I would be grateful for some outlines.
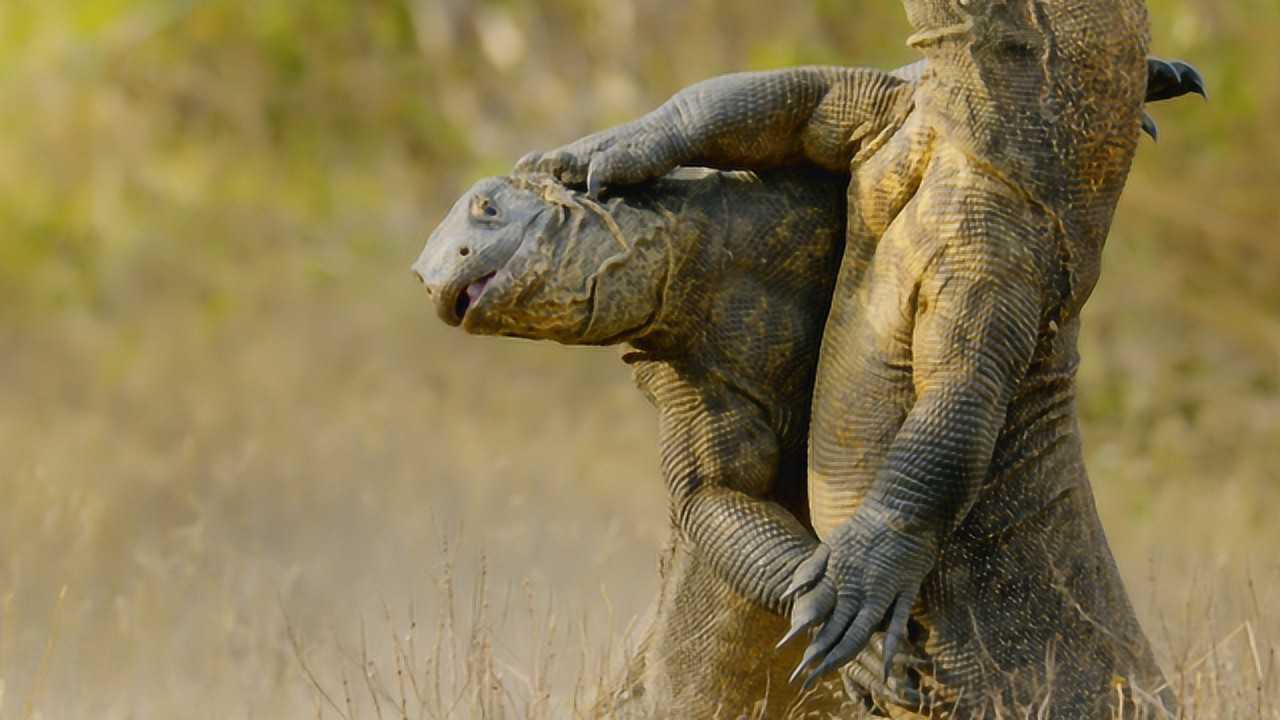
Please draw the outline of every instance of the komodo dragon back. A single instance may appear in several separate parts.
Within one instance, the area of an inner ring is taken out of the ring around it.
[[[648,116],[548,153],[532,153],[520,165],[589,187],[590,195],[651,179],[686,163],[761,170],[803,163],[850,172],[847,251],[826,335],[814,406],[810,498],[824,543],[795,574],[797,628],[827,617],[805,659],[815,676],[855,658],[876,622],[891,620],[890,639],[910,633],[934,663],[935,697],[960,712],[986,705],[1035,704],[1075,718],[1108,713],[1115,677],[1160,695],[1160,673],[1130,606],[1098,520],[1084,469],[1073,402],[1080,310],[1096,283],[1102,247],[1142,129],[1155,133],[1141,103],[1204,87],[1176,64],[1146,59],[1146,11],[1140,0],[904,0],[924,62],[892,74],[861,68],[813,67],[715,78],[687,90]],[[635,237],[619,210],[630,208],[694,221],[670,237],[696,237],[716,253],[667,252],[682,262],[626,280],[618,271],[643,264],[593,261],[566,277],[589,312],[559,329],[561,342],[629,342],[642,351],[636,367],[659,408],[694,407],[701,416],[663,425],[691,435],[693,455],[663,451],[679,541],[695,540],[700,561],[723,581],[745,567],[784,571],[793,561],[788,549],[779,565],[753,563],[752,548],[719,562],[722,539],[695,521],[700,500],[717,497],[727,467],[755,483],[778,447],[781,423],[743,412],[743,399],[767,418],[775,415],[750,368],[768,353],[738,352],[741,363],[716,362],[719,389],[694,383],[671,351],[692,336],[662,311],[705,296],[697,283],[673,294],[670,278],[723,279],[722,267],[751,272],[732,257],[759,257],[707,230],[735,219],[706,205],[646,206],[645,194],[627,192],[620,204],[603,206],[625,239]],[[475,330],[502,266],[454,283],[437,303],[445,317]],[[726,306],[750,337],[780,326],[777,310],[752,316],[758,293],[738,292]],[[776,585],[745,574],[763,607],[777,607]],[[859,512],[871,488],[880,494],[868,513]],[[682,312],[712,327],[715,314]],[[688,460],[711,447],[710,466]],[[631,315],[609,310],[627,297]],[[916,367],[928,368],[933,379],[920,383]],[[541,258],[543,269],[555,265],[551,248]],[[740,223],[729,237],[752,237]],[[487,205],[472,201],[472,220]],[[729,437],[737,451],[718,453]],[[1116,711],[1130,711],[1131,692]],[[518,299],[536,299],[530,286]],[[667,664],[678,673],[690,663]]]

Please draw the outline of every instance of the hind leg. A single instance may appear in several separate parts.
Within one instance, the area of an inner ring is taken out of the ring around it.
[[[1022,518],[1010,532],[991,532],[993,527],[1008,526],[1007,507],[1028,507],[1003,492],[980,504],[948,550],[949,561],[925,587],[925,614],[921,621],[928,629],[927,653],[935,662],[935,677],[966,712],[1000,710],[1022,716],[1027,709],[1049,708],[1054,717],[1087,718],[1132,717],[1135,702],[1159,693],[1164,680],[1134,613],[1101,529],[1086,481],[1082,481]],[[1025,487],[1036,475],[1025,468],[1019,480]]]
[[[663,557],[663,577],[656,612],[636,658],[632,661],[624,687],[600,713],[600,717],[652,717],[675,716],[696,720],[701,718],[784,717],[795,707],[826,713],[839,712],[844,703],[844,693],[837,680],[826,684],[802,700],[798,688],[786,681],[790,669],[799,658],[797,649],[773,649],[787,627],[785,619],[741,598],[724,583],[690,543],[676,534]]]

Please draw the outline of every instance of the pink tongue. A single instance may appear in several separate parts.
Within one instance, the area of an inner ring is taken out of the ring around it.
[[[483,293],[494,276],[494,274],[490,274],[474,282],[467,287],[466,291],[472,303],[476,302]]]

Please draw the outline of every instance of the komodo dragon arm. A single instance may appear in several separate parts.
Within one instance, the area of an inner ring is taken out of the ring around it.
[[[660,108],[633,122],[592,135],[559,150],[526,156],[517,166],[517,170],[547,172],[570,184],[586,183],[594,194],[607,184],[632,184],[658,177],[683,164],[730,169],[763,169],[796,164],[811,164],[836,172],[847,172],[852,159],[862,143],[882,130],[895,115],[909,111],[910,83],[894,75],[879,70],[812,66],[768,72],[732,74],[713,78],[680,91]]]
[[[777,437],[757,405],[721,383],[694,383],[683,378],[684,372],[666,367],[660,392],[667,394],[660,423],[663,471],[670,492],[672,516],[677,527],[696,544],[724,580],[743,597],[781,615],[785,613],[782,597],[793,573],[818,545],[817,538],[788,511],[768,500],[779,469],[780,454]]]
[[[971,509],[985,480],[1010,402],[1030,366],[1042,324],[1046,298],[1052,295],[1051,223],[1045,218],[1029,219],[1003,188],[995,192],[977,182],[976,188],[926,187],[889,230],[886,244],[909,236],[934,249],[927,265],[912,282],[911,378],[915,400],[888,447],[888,453],[862,505],[800,569],[786,596],[797,595],[789,639],[815,623],[822,623],[795,675],[816,663],[808,682],[847,662],[864,647],[875,630],[888,620],[885,654],[889,658],[906,638],[908,621],[925,580],[936,565],[943,547]]]
[[[909,109],[913,85],[927,72],[927,60],[887,72],[872,69],[817,66],[715,77],[682,90],[658,109],[634,121],[589,136],[548,153],[531,153],[518,162],[516,172],[545,172],[572,186],[586,184],[593,196],[609,185],[630,185],[657,178],[682,165],[755,170],[807,163],[834,172],[844,173],[859,150]],[[1206,95],[1204,80],[1195,68],[1185,63],[1153,57],[1148,60],[1148,102],[1167,100],[1191,93]],[[1148,114],[1143,121],[1143,130],[1156,139],[1159,130]]]
[[[740,596],[779,615],[785,615],[790,601],[783,596],[797,569],[819,548],[818,540],[792,513],[767,499],[778,474],[780,452],[776,434],[756,403],[720,382],[706,383],[689,382],[685,377],[701,375],[696,369],[688,374],[668,366],[659,370],[660,376],[645,378],[651,393],[663,395],[660,422],[660,441],[663,472],[670,492],[672,520],[726,584]],[[882,639],[859,651],[845,673],[853,696],[867,695],[902,707],[919,707],[925,701],[906,668],[915,659],[901,655],[886,655]]]

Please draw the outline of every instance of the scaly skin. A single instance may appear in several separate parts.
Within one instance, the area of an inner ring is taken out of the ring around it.
[[[858,655],[876,629],[888,625],[887,657],[910,632],[930,658],[938,711],[963,716],[1038,707],[1072,719],[1129,714],[1143,693],[1173,703],[1132,609],[1099,522],[1083,464],[1074,400],[1080,311],[1098,279],[1101,250],[1144,123],[1143,100],[1158,73],[1146,60],[1146,12],[1140,0],[1010,0],[905,0],[915,45],[928,59],[920,80],[865,70],[814,68],[719,78],[684,91],[658,111],[634,123],[522,161],[522,168],[549,171],[592,190],[651,178],[680,163],[755,169],[802,163],[851,171],[847,248],[823,344],[810,439],[809,489],[813,523],[824,543],[794,575],[793,630],[820,624],[800,669],[814,666],[810,680]]]
[[[751,176],[701,172],[664,180],[599,205],[545,177],[483,180],[462,198],[429,241],[414,270],[425,280],[443,320],[477,334],[514,336],[580,345],[628,344],[637,383],[659,411],[663,471],[672,501],[672,540],[663,562],[663,583],[654,619],[621,695],[599,710],[609,716],[652,710],[685,718],[739,717],[761,706],[769,718],[783,715],[791,706],[832,713],[844,704],[844,692],[829,686],[803,700],[785,678],[800,653],[773,647],[786,628],[782,595],[794,571],[818,545],[808,521],[804,480],[809,407],[821,336],[840,258],[845,212],[842,177],[788,171],[761,181]],[[886,684],[867,669],[881,667],[883,655],[867,652],[856,673],[880,697],[915,698],[903,668]]]

